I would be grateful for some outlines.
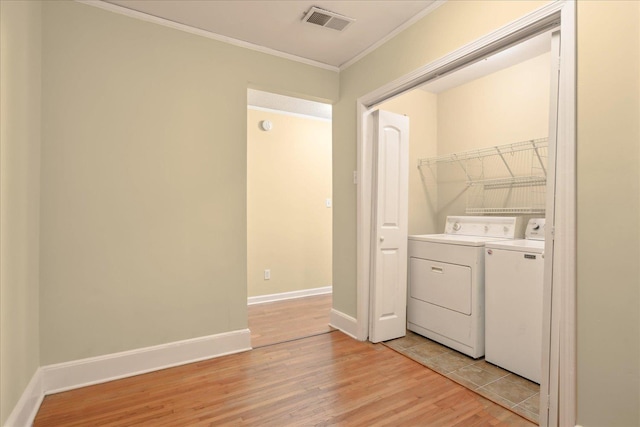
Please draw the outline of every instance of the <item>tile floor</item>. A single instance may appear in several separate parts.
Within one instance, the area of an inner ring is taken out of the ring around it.
[[[487,362],[483,358],[475,359],[407,330],[407,336],[386,342],[385,345],[470,389],[492,401],[499,404],[538,424],[539,398],[539,385]]]

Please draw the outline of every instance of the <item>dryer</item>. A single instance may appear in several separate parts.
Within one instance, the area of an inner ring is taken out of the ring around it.
[[[486,352],[485,357],[487,361],[540,384],[541,375],[544,265],[544,219],[531,219],[528,224],[524,240],[516,240],[505,242],[492,242],[486,244],[485,268],[485,283],[486,291],[485,298]]]
[[[448,216],[446,221],[444,234],[418,235],[409,235],[409,283],[407,307],[407,329],[475,358],[484,356],[484,247],[487,242],[510,240],[518,236],[520,217],[510,217]]]

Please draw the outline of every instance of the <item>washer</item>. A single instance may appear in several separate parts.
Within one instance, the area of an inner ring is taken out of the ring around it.
[[[541,381],[541,354],[544,268],[544,219],[531,219],[528,224],[524,240],[516,240],[508,242],[495,242],[486,244],[485,271],[485,284],[486,288],[485,301],[486,352],[485,359],[490,362],[537,383]]]
[[[444,234],[422,235],[409,235],[409,287],[407,307],[407,328],[417,333],[477,359],[484,355],[484,243],[512,239],[516,236],[520,220],[516,217],[448,216],[446,222]]]

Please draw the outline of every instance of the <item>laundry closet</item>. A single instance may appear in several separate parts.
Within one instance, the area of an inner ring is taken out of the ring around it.
[[[535,386],[540,383],[542,312],[544,237],[549,159],[548,140],[553,99],[552,92],[551,34],[547,33],[528,40],[467,67],[437,79],[380,105],[379,109],[409,116],[408,250],[409,254],[407,321],[411,336],[427,339],[479,362],[472,363],[481,371],[491,371],[494,365],[516,382],[523,379],[519,386],[530,389],[531,394],[514,398],[492,391],[498,402],[537,422],[538,403]],[[508,284],[498,292],[498,301],[485,307],[485,259],[506,248],[489,244],[511,239],[527,247],[513,259],[536,262],[535,274],[513,262],[511,271],[503,273],[500,268],[491,267],[491,281]],[[516,332],[493,328],[491,332],[503,344],[507,340],[506,350],[500,347],[500,357],[485,360],[485,319],[499,312],[497,324],[513,323]],[[476,380],[454,370],[452,378],[481,393],[500,378]],[[509,281],[519,282],[528,275],[535,290],[534,297],[508,293]],[[522,322],[500,308],[513,305],[525,297]],[[511,361],[519,358],[518,348],[530,365],[535,365],[534,374]],[[429,274],[429,288],[416,286],[416,278]],[[517,339],[527,343],[534,341],[532,346],[518,345]],[[438,245],[443,235],[448,245]]]

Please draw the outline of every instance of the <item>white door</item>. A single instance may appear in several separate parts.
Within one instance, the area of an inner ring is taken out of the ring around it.
[[[370,342],[378,342],[400,337],[406,335],[407,256],[408,218],[408,167],[409,121],[408,117],[379,110],[372,113],[373,123],[373,179],[372,186],[373,210],[372,214],[371,295],[371,319],[369,336]]]

